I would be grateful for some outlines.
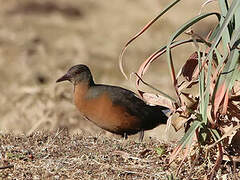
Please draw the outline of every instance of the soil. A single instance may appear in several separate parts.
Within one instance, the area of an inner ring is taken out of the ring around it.
[[[155,139],[148,139],[141,143],[135,141],[116,138],[112,138],[99,136],[91,136],[88,134],[80,134],[70,135],[67,130],[63,129],[55,132],[46,132],[48,131],[35,132],[29,136],[23,135],[4,134],[0,135],[0,149],[1,153],[0,168],[0,179],[168,179],[173,179],[178,172],[177,179],[203,179],[210,171],[214,165],[214,160],[216,157],[213,150],[209,159],[205,159],[204,153],[200,153],[197,161],[194,161],[196,156],[191,155],[181,164],[182,157],[177,157],[173,163],[169,164],[169,158],[172,151],[176,144],[170,143],[165,143]],[[218,179],[234,179],[232,164],[226,163],[221,165],[221,170],[215,177]],[[239,169],[237,169],[236,175],[240,175]]]

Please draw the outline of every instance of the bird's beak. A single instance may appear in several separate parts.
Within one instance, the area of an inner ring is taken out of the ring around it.
[[[57,80],[56,83],[63,81],[69,80],[70,82],[70,75],[68,73],[66,74]]]

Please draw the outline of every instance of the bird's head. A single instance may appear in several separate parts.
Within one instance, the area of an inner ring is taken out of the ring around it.
[[[94,83],[90,69],[85,65],[81,64],[77,65],[76,65],[70,68],[65,75],[64,75],[56,81],[57,83],[60,82],[68,80],[69,81],[73,84],[75,85],[79,83],[88,83],[90,85],[94,84]]]

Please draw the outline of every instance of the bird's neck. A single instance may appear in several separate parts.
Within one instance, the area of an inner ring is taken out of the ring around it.
[[[74,87],[78,85],[80,85],[80,86],[84,84],[84,86],[86,86],[90,87],[95,85],[95,84],[92,77],[91,78],[82,80],[83,79],[75,79],[74,83]]]
[[[74,85],[74,99],[75,103],[78,107],[82,107],[80,106],[83,105],[85,100],[86,94],[87,94],[90,87],[89,83],[83,82],[79,83],[78,83]]]
[[[83,91],[81,90],[86,91],[91,87],[95,85],[94,81],[83,81],[79,82],[75,82],[74,85],[74,93],[76,90]]]
[[[91,87],[95,86],[95,84],[93,80],[92,75],[89,79],[85,78],[86,79],[80,80],[80,79],[74,82],[74,98],[75,104],[79,107],[80,107],[84,106],[86,98],[88,91]]]

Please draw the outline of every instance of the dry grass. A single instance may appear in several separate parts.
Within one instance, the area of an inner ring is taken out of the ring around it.
[[[28,136],[20,135],[15,136],[11,134],[0,135],[1,150],[0,173],[0,179],[88,179],[164,179],[172,173],[175,174],[178,169],[181,159],[179,156],[172,165],[168,165],[169,159],[169,155],[176,144],[166,144],[151,138],[143,143],[139,143],[129,140],[125,141],[121,139],[103,137],[101,136],[90,136],[87,134],[77,134],[72,136],[65,130],[61,130],[56,132],[36,132]],[[191,156],[185,161],[179,172],[178,179],[186,179],[192,173],[191,179],[202,179],[205,175],[211,169],[214,164],[214,160],[216,156],[213,152],[209,152],[211,155],[211,159],[204,159],[204,155],[201,151],[199,160],[194,162],[195,157]],[[217,178],[224,177],[228,179],[233,179],[233,170],[230,164],[222,164],[221,171],[217,174]],[[239,168],[236,172],[240,175]]]

